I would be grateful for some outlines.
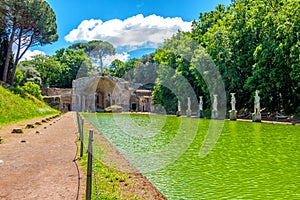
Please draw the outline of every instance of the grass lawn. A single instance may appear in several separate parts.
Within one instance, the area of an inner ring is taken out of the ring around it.
[[[36,117],[43,117],[49,115],[56,114],[60,113],[59,112],[53,109],[44,103],[31,96],[24,94],[16,92],[18,91],[13,92],[1,86],[0,87],[0,125],[12,124],[19,121],[23,120],[32,119]]]

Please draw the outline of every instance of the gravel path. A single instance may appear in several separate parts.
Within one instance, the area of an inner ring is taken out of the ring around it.
[[[73,161],[76,155],[77,150],[76,141],[77,138],[76,131],[75,113],[71,112],[33,129],[26,129],[24,134],[10,134],[12,126],[17,127],[24,126],[25,122],[1,128],[0,133],[1,138],[4,139],[4,143],[0,145],[0,199],[6,200],[13,199],[82,199],[83,177],[83,173],[78,168],[77,163]],[[34,123],[38,119],[27,121]],[[79,191],[79,185],[82,189]]]

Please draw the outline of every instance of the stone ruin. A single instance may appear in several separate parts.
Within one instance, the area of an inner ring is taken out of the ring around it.
[[[96,76],[86,77],[80,78],[73,81],[71,110],[81,112],[103,112],[105,108],[113,105],[117,105],[122,107],[124,111],[131,111],[150,112],[153,110],[152,101],[152,90],[139,89],[143,86],[137,83],[130,83],[124,79],[118,78],[111,76],[104,76],[94,75]]]
[[[72,95],[72,89],[53,88],[42,88],[42,90],[43,100],[49,105],[53,108],[59,110],[64,113],[64,112],[71,111]]]

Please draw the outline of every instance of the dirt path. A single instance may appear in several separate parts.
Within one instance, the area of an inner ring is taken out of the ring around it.
[[[76,133],[75,114],[70,112],[45,124],[43,124],[33,129],[27,129],[24,134],[11,134],[12,127],[17,127],[24,126],[24,122],[1,128],[0,135],[4,140],[4,144],[0,144],[0,199],[6,200],[13,199],[78,199],[82,199],[82,190],[78,193],[79,180],[81,180],[80,185],[83,186],[83,177],[79,178],[83,173],[78,172],[77,163],[73,161],[77,151],[77,147],[75,142],[77,137]],[[35,122],[39,119],[35,119],[27,122]]]
[[[40,122],[43,118],[38,118],[17,123],[13,125],[0,127],[0,137],[4,140],[0,147],[0,200],[30,199],[68,199],[73,200],[80,199],[84,199],[83,193],[85,192],[85,176],[81,169],[78,168],[79,163],[75,162],[77,147],[76,113],[70,112],[47,123],[44,123],[33,129],[23,129],[25,134],[11,134],[12,128],[23,128],[28,124],[33,124],[38,121]],[[132,186],[120,188],[124,194],[133,194],[140,199],[155,200],[161,200],[166,199],[153,185],[126,160],[124,156],[117,151],[111,144],[88,123],[86,122],[87,128],[94,129],[96,133],[94,138],[98,141],[105,152],[104,159],[107,164],[115,167],[124,171],[130,172],[132,179]]]

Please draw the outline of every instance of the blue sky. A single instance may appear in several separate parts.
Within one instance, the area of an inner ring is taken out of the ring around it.
[[[144,49],[146,52],[157,47],[167,38],[176,33],[178,29],[185,31],[189,31],[191,21],[198,18],[200,13],[212,10],[219,4],[229,5],[231,0],[187,0],[183,1],[175,0],[87,0],[46,0],[50,5],[56,14],[58,27],[59,40],[55,43],[31,48],[27,55],[27,57],[33,54],[37,54],[41,51],[48,55],[52,55],[57,50],[61,48],[65,48],[76,42],[97,39],[108,41],[114,45],[118,53],[119,59],[125,59],[138,50]]]

